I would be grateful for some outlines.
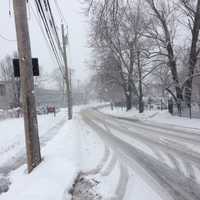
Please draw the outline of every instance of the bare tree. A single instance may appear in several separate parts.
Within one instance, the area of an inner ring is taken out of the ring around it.
[[[178,71],[177,66],[177,55],[175,55],[175,52],[174,41],[176,29],[175,20],[176,16],[175,15],[176,7],[173,1],[160,1],[156,3],[155,4],[155,0],[146,0],[146,1],[150,7],[153,13],[153,15],[151,23],[149,27],[149,29],[146,35],[146,37],[153,39],[155,42],[155,52],[153,52],[153,56],[155,56],[155,58],[154,62],[161,62],[159,63],[163,65],[163,64],[168,66],[170,70],[172,79],[173,81],[173,86],[175,90],[175,95],[173,91],[170,87],[166,87],[166,89],[173,97],[177,105],[179,112],[181,112],[181,102],[183,99],[180,80],[179,79]],[[167,62],[166,64],[166,60],[167,58]]]
[[[96,58],[92,65],[91,66],[94,72],[95,69],[95,72],[93,76],[93,84],[95,84],[95,89],[99,96],[99,99],[109,101],[107,100],[114,102],[118,101],[118,102],[123,100],[122,96],[124,95],[123,90],[124,92],[124,82],[120,73],[118,60],[116,60],[112,53],[113,52],[110,52],[100,51],[100,49],[96,49],[95,57]],[[116,94],[116,89],[118,94],[117,96]]]
[[[199,73],[195,73],[195,68],[197,63],[198,57],[200,51],[199,44],[200,15],[200,1],[180,0],[177,4],[177,1],[164,1],[146,0],[154,14],[153,18],[157,19],[152,21],[151,29],[147,35],[147,37],[154,39],[156,41],[158,52],[158,54],[162,62],[166,56],[168,60],[168,65],[170,69],[172,77],[174,88],[175,86],[176,95],[168,86],[166,89],[174,98],[177,103],[178,109],[181,112],[181,108],[180,104],[183,99],[183,93],[184,95],[184,99],[189,107],[191,106],[191,98],[192,94],[193,78],[200,75]],[[178,21],[181,25],[185,25],[185,21],[188,21],[188,26],[191,33],[191,39],[189,42],[185,56],[188,61],[185,65],[187,66],[186,69],[182,62],[182,67],[181,71],[177,66],[181,61],[177,54],[177,46],[175,46],[175,35],[177,23]],[[183,69],[187,71],[184,78],[180,76],[179,72],[183,73]],[[179,17],[181,10],[185,17],[181,16],[181,20]],[[159,22],[155,27],[155,23]],[[161,27],[162,33],[160,30]]]
[[[148,54],[145,49],[143,44],[144,42],[142,31],[143,32],[145,27],[144,18],[144,14],[140,8],[140,2],[137,4],[132,4],[123,1],[117,2],[111,1],[102,2],[94,3],[90,8],[92,11],[92,15],[91,19],[92,23],[92,29],[93,31],[91,35],[91,46],[99,51],[100,49],[105,53],[115,59],[115,69],[116,70],[112,69],[112,75],[110,72],[110,76],[115,82],[117,78],[119,83],[123,89],[126,102],[127,110],[131,109],[132,105],[132,99],[133,95],[139,96],[140,108],[141,113],[142,111],[142,96],[143,98],[142,89],[142,74],[143,70],[141,68],[142,66],[140,61],[141,57],[140,55]]]
[[[199,41],[200,21],[200,0],[195,1],[185,0],[180,0],[183,6],[183,10],[186,15],[188,19],[188,26],[190,30],[191,34],[191,41],[189,53],[188,62],[187,66],[188,66],[187,74],[187,78],[184,82],[183,84],[184,92],[184,96],[188,106],[191,106],[191,100],[193,83],[193,79],[196,75],[195,74],[195,69],[200,51]]]
[[[12,107],[19,107],[20,105],[20,80],[14,77],[13,63],[12,61],[13,57],[17,58],[17,54],[15,53],[14,52],[13,56],[7,55],[0,63],[0,74],[1,80],[5,81],[9,84],[11,85],[13,94],[13,100]]]
[[[195,69],[197,65],[200,51],[199,40],[200,18],[200,0],[146,0],[148,7],[145,7],[145,11],[138,6],[145,1],[131,0],[127,1],[121,0],[86,0],[89,6],[87,11],[89,11],[92,24],[92,47],[96,49],[101,49],[105,52],[109,52],[114,57],[118,64],[116,71],[121,72],[117,74],[120,79],[120,84],[122,83],[127,105],[127,109],[130,109],[133,90],[138,92],[134,92],[138,97],[140,111],[142,111],[143,88],[144,80],[156,70],[159,75],[158,80],[164,86],[166,91],[173,97],[177,105],[178,110],[181,114],[181,102],[185,100],[188,106],[191,106],[191,99],[193,87],[193,79],[199,76],[200,72]],[[182,29],[177,26],[185,26],[189,27],[190,33],[189,40],[181,44],[177,39],[178,35]],[[112,80],[116,80],[116,73]],[[162,75],[167,74],[167,79]],[[148,43],[152,44],[145,48]]]

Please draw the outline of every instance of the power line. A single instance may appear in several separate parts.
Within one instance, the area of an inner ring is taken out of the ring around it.
[[[45,0],[43,1],[45,6],[46,12],[44,10],[41,5],[41,11],[42,9],[44,19],[46,23],[46,26],[48,30],[50,36],[53,44],[55,48],[56,44],[55,46],[53,38],[51,31],[51,28],[50,30],[51,27],[54,32],[55,38],[56,43],[57,41],[58,49],[61,50],[60,42],[57,31],[54,20],[53,15],[51,10],[50,5],[48,1]],[[48,20],[46,19],[47,17],[46,13],[47,14],[49,14],[50,15]],[[49,22],[50,24],[50,29],[49,27]],[[49,13],[48,11],[49,9]],[[40,0],[39,1],[40,3]]]
[[[49,53],[53,61],[55,62],[54,58],[55,59],[57,58],[53,57],[55,58],[52,57],[55,56],[53,52],[52,51],[51,47],[48,40],[46,36],[41,22],[38,15],[36,14],[31,4],[31,9],[34,15],[39,26],[41,31],[46,43],[47,47],[49,51]],[[57,64],[61,72],[63,73],[62,65],[61,67],[60,64],[56,59],[56,64]]]
[[[57,30],[54,19],[51,8],[49,2],[49,0],[47,0],[47,5],[49,10],[51,21],[53,25],[53,27],[52,27],[55,33],[56,40],[59,48],[62,54],[62,48],[60,42],[60,41]]]
[[[52,10],[50,5],[49,0],[34,0],[37,13],[37,17],[35,13],[34,14],[36,18],[42,33],[47,44],[47,46],[50,51],[55,58],[55,59],[60,70],[62,74],[64,74],[63,71],[64,62],[62,54],[63,54],[63,50],[61,46],[61,44],[56,26]]]
[[[1,34],[0,33],[0,38],[1,38],[6,41],[11,42],[16,42],[16,40],[9,39],[4,36]]]
[[[54,0],[55,5],[59,15],[61,19],[61,21],[65,22],[67,25],[67,22],[65,18],[59,5],[57,0]]]
[[[37,10],[41,19],[42,19],[43,25],[44,25],[48,40],[50,44],[55,57],[57,61],[59,66],[63,66],[61,64],[59,53],[57,51],[56,45],[55,45],[51,31],[49,27],[49,23],[47,22],[50,22],[47,18],[45,14],[45,12],[43,8],[42,4],[40,0],[36,0],[35,2],[36,4]]]

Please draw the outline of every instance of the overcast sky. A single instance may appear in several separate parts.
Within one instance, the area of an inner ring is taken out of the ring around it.
[[[69,63],[71,67],[75,69],[75,79],[85,80],[88,76],[89,72],[85,62],[89,57],[89,49],[87,48],[88,30],[88,23],[86,22],[87,18],[83,14],[83,5],[80,4],[80,0],[57,0],[61,8],[69,27],[70,46]],[[11,18],[9,15],[9,0],[1,0],[0,8],[0,55],[0,59],[16,50],[16,42],[11,41],[11,42],[5,40],[1,38],[3,36],[10,40],[16,40],[13,11],[12,6],[12,0],[10,0],[11,4]],[[33,11],[29,11],[29,24],[31,41],[32,53],[33,57],[39,57],[39,62],[44,68],[44,70],[49,72],[58,67],[57,66],[51,56],[37,22],[32,12]],[[54,0],[50,0],[53,9],[57,24],[59,27],[61,22],[57,11],[55,8]],[[33,0],[29,0],[32,4],[34,7]],[[28,10],[32,9],[29,6]]]

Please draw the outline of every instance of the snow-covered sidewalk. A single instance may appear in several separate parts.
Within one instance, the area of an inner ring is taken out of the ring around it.
[[[14,119],[8,119],[0,122],[0,155],[1,153],[0,167],[14,159],[20,154],[26,153],[25,152],[25,142],[24,129],[24,125],[23,118],[18,118]],[[52,114],[46,115],[38,115],[39,135],[42,142],[47,140],[50,136],[50,134],[53,138],[53,134],[57,134],[52,132],[52,128],[63,123],[65,118],[65,112],[64,110],[60,112],[59,112],[55,118]]]
[[[22,200],[52,200],[56,199],[59,200],[68,199],[69,195],[68,193],[80,169],[79,164],[80,159],[79,136],[78,138],[79,131],[76,125],[77,125],[76,120],[68,122],[61,128],[59,132],[42,150],[43,161],[31,174],[27,174],[26,165],[21,166],[20,168],[12,172],[10,175],[11,186],[8,192],[1,195],[0,200],[11,200],[15,199]]]

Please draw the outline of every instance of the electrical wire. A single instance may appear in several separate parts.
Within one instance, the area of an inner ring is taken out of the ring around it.
[[[43,1],[45,6],[46,12],[43,12],[47,14],[45,16],[48,18],[47,23],[47,27],[48,25],[48,21],[50,26],[49,30],[51,33],[50,28],[51,28],[53,30],[53,34],[51,34],[55,36],[55,41],[57,42],[57,46],[60,51],[61,55],[62,55],[63,51],[62,53],[62,49],[60,43],[60,39],[59,39],[57,30],[53,16],[50,5],[48,0],[45,0]],[[64,58],[62,56],[60,57]],[[51,37],[53,37],[52,35]]]
[[[1,38],[6,41],[11,42],[16,42],[16,40],[12,40],[7,38],[1,34],[0,33],[0,38]]]
[[[51,57],[54,62],[56,61],[57,66],[58,64],[59,69],[63,75],[63,73],[62,66],[60,64],[56,59],[54,56],[54,52],[53,54],[51,47],[47,38],[45,34],[45,32],[43,28],[42,24],[40,20],[40,18],[35,12],[32,6],[33,5],[29,5],[31,6],[32,13],[33,13],[37,23],[38,23],[39,26],[41,31],[46,43],[46,45],[48,49],[49,53]]]
[[[57,51],[56,46],[54,42],[52,34],[49,27],[48,21],[46,17],[45,12],[43,8],[42,4],[40,0],[36,0],[35,3],[36,1],[37,12],[38,10],[39,15],[42,20],[43,24],[44,25],[48,40],[51,46],[53,52],[57,61],[59,64],[59,66],[63,66],[61,64],[59,53]]]
[[[54,19],[51,7],[50,6],[49,0],[47,0],[47,4],[49,11],[50,16],[53,27],[52,27],[54,31],[57,43],[58,46],[61,52],[61,54],[62,52],[63,54],[61,45],[57,30]]]
[[[58,33],[56,24],[54,18],[54,14],[52,11],[51,6],[49,0],[35,0],[35,5],[37,12],[38,17],[37,22],[38,22],[43,35],[46,42],[48,46],[48,48],[54,57],[60,70],[64,77],[63,68],[64,64],[63,51]],[[61,9],[60,11],[59,7],[58,2],[55,2],[59,11],[60,15],[62,15]],[[62,16],[62,20],[65,20],[63,16]]]
[[[63,23],[68,24],[65,18],[59,5],[57,0],[54,0],[55,5],[57,10],[62,22],[65,22]]]

